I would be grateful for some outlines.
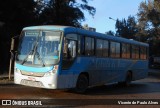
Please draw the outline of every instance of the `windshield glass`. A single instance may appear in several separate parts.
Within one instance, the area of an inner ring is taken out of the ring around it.
[[[22,64],[23,65],[34,65],[43,66],[57,64],[59,60],[60,44],[60,42],[61,32],[51,31],[41,31],[33,30],[31,31],[23,31],[20,40],[20,45],[19,43],[18,53],[16,59],[16,61]]]

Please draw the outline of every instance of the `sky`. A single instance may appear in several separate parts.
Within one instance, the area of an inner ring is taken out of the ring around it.
[[[126,19],[131,15],[136,17],[137,12],[138,14],[138,9],[141,2],[146,0],[89,0],[89,2],[88,4],[96,8],[96,13],[94,17],[85,12],[85,15],[86,19],[83,23],[82,21],[82,25],[86,24],[90,27],[96,28],[96,31],[102,33],[104,33],[110,30],[114,31],[115,33],[115,27],[116,19],[120,19],[120,20],[124,18]],[[113,18],[113,19],[109,19],[109,17]],[[114,18],[115,20],[113,20]]]

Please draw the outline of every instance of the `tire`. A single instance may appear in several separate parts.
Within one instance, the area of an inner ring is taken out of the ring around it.
[[[132,76],[131,72],[128,72],[126,76],[125,81],[121,82],[118,82],[119,85],[124,86],[130,86],[132,80]]]
[[[88,79],[86,75],[82,74],[80,75],[79,75],[76,86],[76,92],[79,93],[84,93],[88,87]]]
[[[125,86],[130,86],[132,80],[132,76],[131,72],[128,72],[127,75],[126,79],[124,83],[125,83]]]

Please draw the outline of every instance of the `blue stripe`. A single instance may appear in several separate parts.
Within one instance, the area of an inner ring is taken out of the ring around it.
[[[16,68],[17,68],[24,71],[37,72],[47,72],[53,69],[53,66],[47,67],[32,67],[21,65],[16,63]]]
[[[53,56],[54,59],[58,59],[59,56]]]

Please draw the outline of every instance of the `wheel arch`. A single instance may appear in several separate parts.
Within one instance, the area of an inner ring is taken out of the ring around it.
[[[85,93],[85,92],[87,89],[89,85],[89,76],[88,72],[81,72],[78,76],[76,83],[75,91],[78,93]],[[83,85],[84,85],[84,86],[83,87]]]
[[[81,72],[78,77],[83,74],[86,76],[88,80],[88,85],[89,83],[89,73],[87,72]]]

